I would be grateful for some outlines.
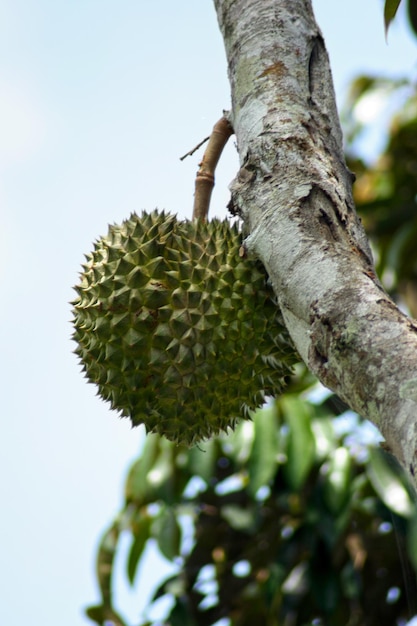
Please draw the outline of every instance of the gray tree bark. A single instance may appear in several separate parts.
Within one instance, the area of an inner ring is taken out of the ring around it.
[[[304,362],[323,384],[335,392],[353,409],[376,424],[385,438],[387,445],[417,486],[417,325],[397,308],[384,291],[375,274],[371,252],[352,199],[353,176],[346,166],[329,62],[323,38],[315,20],[310,0],[214,0],[226,50],[232,95],[231,121],[235,131],[241,168],[231,186],[233,206],[244,220],[248,234],[244,246],[262,260],[269,274],[288,330]]]

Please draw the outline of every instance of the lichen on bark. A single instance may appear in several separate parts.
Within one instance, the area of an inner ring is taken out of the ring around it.
[[[224,37],[232,96],[231,120],[235,131],[241,168],[231,186],[233,205],[244,221],[247,232],[246,247],[262,260],[269,274],[288,330],[302,358],[323,383],[337,393],[350,407],[371,420],[380,428],[388,446],[404,467],[416,486],[417,462],[417,325],[398,309],[385,293],[376,275],[369,245],[354,206],[352,195],[353,177],[344,160],[342,136],[337,112],[329,62],[323,37],[315,21],[310,0],[214,0],[220,27]]]

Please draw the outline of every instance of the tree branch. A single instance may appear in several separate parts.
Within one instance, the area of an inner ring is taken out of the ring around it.
[[[205,138],[197,144],[194,148],[190,150],[179,159],[182,161],[189,156],[192,156],[200,147],[210,139],[210,136],[208,136]]]
[[[214,177],[215,169],[223,149],[229,138],[233,133],[233,129],[225,114],[221,119],[214,125],[207,147],[197,173],[195,184],[195,191],[193,213],[193,219],[206,219],[208,214],[212,191],[215,179]]]
[[[334,391],[354,410],[373,421],[380,428],[387,444],[417,485],[417,325],[398,309],[383,290],[376,276],[368,243],[355,211],[352,195],[352,175],[346,166],[328,58],[321,32],[315,22],[310,0],[213,0],[225,42],[232,93],[232,121],[236,136],[241,168],[232,185],[232,199],[250,234],[245,243],[263,262],[270,276],[287,328],[303,360],[325,385]]]

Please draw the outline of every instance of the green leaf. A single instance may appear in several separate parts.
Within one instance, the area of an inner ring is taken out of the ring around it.
[[[165,500],[174,494],[170,493],[170,489],[165,489],[166,485],[171,479],[175,471],[174,462],[174,444],[166,439],[161,437],[159,450],[159,454],[154,463],[149,469],[146,476],[147,487],[152,496],[153,501],[160,498]]]
[[[399,515],[408,518],[412,516],[415,511],[415,507],[411,498],[409,492],[404,483],[404,479],[398,466],[395,460],[382,450],[378,448],[371,448],[369,451],[369,460],[367,464],[367,473],[371,483],[376,492],[387,507]]]
[[[335,514],[339,513],[344,507],[350,495],[351,473],[352,462],[349,450],[343,447],[339,447],[331,455],[328,465],[328,469],[325,475],[324,479],[323,496],[326,504],[331,512]]]
[[[88,618],[100,626],[102,626],[107,623],[111,623],[115,626],[127,626],[125,621],[123,620],[121,616],[111,609],[102,605],[97,605],[86,608],[85,612]]]
[[[175,458],[176,450],[175,445],[170,441],[157,435],[148,435],[146,443],[141,457],[132,466],[129,473],[125,492],[127,503],[134,502],[137,507],[159,500],[174,500],[176,495],[173,488],[176,476]],[[181,471],[181,477],[186,479]]]
[[[161,439],[158,435],[151,434],[146,436],[144,447],[140,458],[134,462],[129,471],[125,489],[125,498],[127,502],[135,501],[139,506],[149,501],[151,496],[148,480],[148,475],[156,459],[160,449]]]
[[[408,15],[411,27],[413,31],[414,35],[417,35],[417,4],[415,0],[408,0]]]
[[[85,608],[85,612],[88,618],[100,626],[103,624],[105,618],[104,615],[104,609],[102,605],[96,605],[98,606],[93,606]]]
[[[149,537],[151,522],[151,518],[147,515],[141,515],[135,524],[134,534],[128,557],[127,570],[128,579],[131,584],[133,584],[137,569],[138,563],[142,555],[145,546]]]
[[[164,507],[159,515],[155,520],[152,526],[152,533],[157,541],[160,552],[169,560],[171,561],[180,554],[181,536],[181,530],[176,517],[171,507]]]
[[[184,588],[184,581],[181,575],[175,574],[170,576],[161,582],[157,588],[153,593],[151,602],[153,603],[162,597],[170,594],[176,597],[180,594],[185,593]]]
[[[116,520],[105,532],[102,537],[99,545],[96,562],[96,569],[102,600],[103,606],[108,607],[112,607],[112,580],[113,566],[121,530],[119,520]]]
[[[417,513],[416,511],[409,524],[407,536],[408,550],[408,555],[412,564],[417,572]]]
[[[312,420],[311,426],[315,441],[315,456],[318,461],[322,461],[330,456],[335,447],[336,438],[332,420],[326,417],[320,417],[320,418]]]
[[[297,397],[285,396],[280,399],[280,405],[282,409],[284,418],[289,427],[287,447],[287,461],[283,468],[286,479],[292,489],[297,490],[302,487],[314,462],[315,454],[315,441],[311,426],[311,416],[309,404]]]
[[[277,467],[278,435],[276,413],[276,407],[274,405],[265,409],[257,411],[254,415],[254,439],[248,465],[249,481],[248,490],[253,497],[261,486],[267,485],[275,473]]]
[[[188,451],[188,468],[191,475],[195,475],[200,477],[208,484],[213,477],[215,472],[215,466],[217,458],[218,446],[218,440],[214,439],[210,439],[210,440],[199,443],[199,445],[192,448]]]
[[[242,420],[237,426],[231,436],[224,440],[222,447],[229,458],[239,467],[246,466],[251,452],[254,435],[254,423],[247,420]]]
[[[397,12],[397,10],[400,4],[401,0],[385,0],[384,13],[385,34],[387,37],[389,27]]]
[[[228,523],[232,529],[237,530],[247,530],[254,526],[255,519],[255,513],[253,509],[249,508],[245,509],[237,505],[232,504],[228,504],[221,507],[221,515]]]

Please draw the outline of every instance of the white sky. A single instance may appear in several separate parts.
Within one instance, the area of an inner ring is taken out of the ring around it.
[[[93,576],[94,552],[99,534],[120,506],[126,469],[138,450],[141,434],[109,411],[82,377],[72,351],[69,301],[84,254],[91,249],[93,240],[106,232],[108,222],[120,222],[133,211],[158,206],[189,217],[199,154],[181,163],[178,158],[205,136],[230,102],[223,49],[211,0],[153,0],[0,0],[0,201],[1,211],[0,252],[2,379],[0,474],[1,518],[0,621],[8,626],[87,626],[81,608],[97,600]],[[416,45],[401,20],[392,26],[387,47],[382,26],[382,0],[315,0],[316,14],[328,45],[339,102],[350,78],[363,71],[415,75]],[[229,197],[227,188],[237,164],[232,143],[219,167],[213,212],[222,215]],[[139,593],[142,605],[148,592],[145,585]],[[150,570],[145,579],[158,574]]]

